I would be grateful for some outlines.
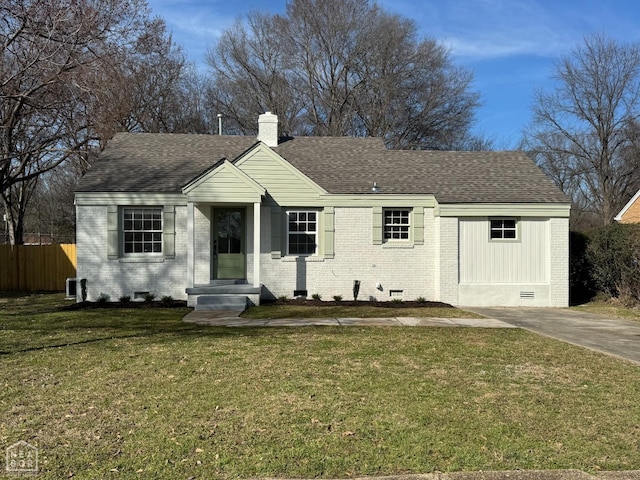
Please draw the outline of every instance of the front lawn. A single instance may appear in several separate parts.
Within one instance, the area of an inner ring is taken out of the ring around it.
[[[624,470],[640,468],[640,368],[629,363],[517,329],[372,327],[214,328],[180,322],[187,309],[163,309],[58,311],[61,296],[0,299],[0,435],[2,449],[22,439],[39,447],[41,478],[136,478],[341,477],[378,474],[423,473],[437,471],[572,468],[591,470]]]
[[[421,306],[415,302],[409,303],[401,303],[385,302],[378,305],[367,305],[371,302],[321,302],[283,303],[267,304],[251,307],[241,314],[242,318],[255,319],[303,318],[370,318],[393,317],[450,318],[484,318],[480,315],[448,306]]]

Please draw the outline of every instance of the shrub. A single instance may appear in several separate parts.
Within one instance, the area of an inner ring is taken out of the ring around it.
[[[397,304],[402,303],[402,298],[400,298],[396,297],[391,300],[392,303]]]
[[[320,294],[316,293],[315,293],[313,294],[312,295],[312,299],[317,300],[321,300],[321,298],[322,298]]]
[[[427,301],[425,297],[419,296],[421,297],[417,297],[416,302],[419,303],[426,303],[426,301]]]
[[[278,300],[284,302],[286,302],[288,299],[287,295],[282,295],[278,297]]]
[[[173,301],[173,298],[170,296],[164,296],[161,299],[161,301],[162,305],[167,306],[168,306],[172,305]]]
[[[110,297],[110,296],[104,293],[101,293],[97,299],[97,303],[105,303],[109,301]]]
[[[155,299],[155,295],[151,293],[148,293],[144,295],[144,300],[146,303],[150,303]]]
[[[590,241],[589,236],[583,233],[571,231],[569,234],[569,289],[570,303],[573,305],[580,304],[591,300],[596,293],[591,271],[591,266],[587,251]]]
[[[120,297],[119,298],[119,302],[122,303],[129,303],[131,299],[132,298],[128,295],[124,295]]]
[[[587,247],[587,260],[590,266],[591,275],[598,291],[603,293],[610,297],[618,297],[625,301],[636,303],[640,300],[640,225],[630,224],[614,224],[597,230],[591,235],[591,239]]]
[[[342,295],[334,295],[333,297],[334,301],[338,302],[342,301],[343,298]]]

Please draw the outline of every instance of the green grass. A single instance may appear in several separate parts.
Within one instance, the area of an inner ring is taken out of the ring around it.
[[[517,329],[374,327],[212,328],[180,322],[187,309],[57,311],[60,295],[4,299],[0,305],[0,448],[23,439],[39,447],[41,478],[142,478],[337,477],[441,471],[567,468],[615,470],[640,469],[640,367]]]
[[[299,318],[369,318],[392,317],[404,317],[473,318],[484,318],[477,314],[454,308],[442,308],[438,307],[432,308],[407,308],[356,306],[324,306],[320,307],[301,305],[262,305],[252,307],[246,310],[241,316],[245,318],[254,319]]]

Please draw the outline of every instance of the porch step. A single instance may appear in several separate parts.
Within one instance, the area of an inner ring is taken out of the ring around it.
[[[248,302],[248,297],[236,295],[226,295],[222,296],[212,295],[200,295],[197,299],[195,310],[239,310],[243,311],[247,308]]]

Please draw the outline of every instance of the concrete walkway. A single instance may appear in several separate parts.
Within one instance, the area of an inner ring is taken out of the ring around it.
[[[516,327],[498,319],[489,318],[483,319],[461,318],[424,318],[412,317],[368,318],[300,318],[266,319],[247,319],[239,317],[240,311],[199,311],[193,310],[182,319],[186,322],[195,323],[204,325],[234,327],[291,327],[314,326],[418,326],[459,327],[504,328],[516,328]]]
[[[356,477],[351,480],[640,480],[640,471],[602,472],[591,474],[578,470],[518,470],[516,471],[491,471],[415,474],[378,477]]]
[[[512,325],[573,344],[622,358],[640,364],[640,322],[610,317],[560,308],[481,308],[466,308],[466,309],[493,319],[497,319]]]
[[[515,471],[490,471],[468,472],[437,473],[423,474],[413,474],[376,477],[356,477],[351,480],[640,480],[640,471],[602,472],[591,474],[578,470],[519,470]]]

